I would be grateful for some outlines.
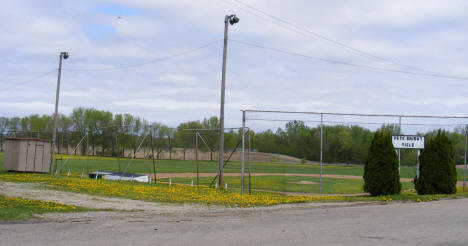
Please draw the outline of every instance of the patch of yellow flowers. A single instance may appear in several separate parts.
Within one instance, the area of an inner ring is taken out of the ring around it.
[[[77,210],[77,207],[54,202],[50,201],[44,201],[25,199],[21,198],[11,197],[0,196],[0,209],[17,208],[28,209],[26,210],[45,212],[57,212],[72,211]]]
[[[272,193],[258,193],[250,195],[245,194],[241,195],[236,192],[217,190],[204,186],[175,185],[159,184],[150,184],[122,181],[112,181],[88,179],[81,179],[78,177],[64,177],[38,174],[2,173],[0,176],[0,181],[23,182],[38,182],[45,185],[49,188],[58,189],[75,192],[81,192],[104,196],[129,198],[139,200],[158,202],[187,203],[194,203],[211,205],[212,204],[223,205],[229,207],[243,207],[266,206],[289,203],[298,203],[324,201],[341,201],[345,198],[341,196],[289,196]]]

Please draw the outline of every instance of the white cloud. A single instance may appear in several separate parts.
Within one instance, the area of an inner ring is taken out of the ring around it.
[[[109,71],[72,71],[73,68],[109,68],[142,63],[188,50],[208,42],[222,38],[224,14],[236,13],[240,18],[240,23],[230,27],[230,38],[313,56],[365,65],[396,69],[408,68],[355,55],[350,51],[316,38],[300,35],[220,1],[145,1],[141,0],[93,1],[86,0],[61,2],[8,1],[0,12],[0,27],[6,35],[0,39],[1,87],[9,86],[11,81],[23,81],[56,67],[59,51],[70,51],[70,59],[64,61],[64,67],[60,111],[66,113],[79,106],[88,106],[120,113],[133,113],[149,119],[175,125],[183,121],[218,115],[221,73],[222,42],[177,58],[128,69]],[[226,92],[226,118],[231,126],[240,125],[240,109],[253,108],[313,111],[424,114],[458,114],[465,111],[468,102],[463,99],[468,90],[465,81],[382,72],[336,64],[278,53],[230,42],[228,48],[228,62]],[[467,7],[465,1],[339,1],[258,1],[248,1],[248,3],[312,31],[392,61],[440,73],[467,76],[466,44],[468,39],[464,31],[468,26]],[[6,92],[0,92],[0,115],[25,115],[33,113],[52,113],[55,94],[56,73],[34,82],[28,83]],[[94,4],[109,5],[137,9],[136,13],[118,18],[112,14],[95,12]],[[111,29],[104,35],[88,30],[92,25]]]

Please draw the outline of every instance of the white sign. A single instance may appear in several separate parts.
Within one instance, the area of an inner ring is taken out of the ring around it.
[[[397,149],[424,149],[425,144],[425,140],[424,136],[415,136],[405,135],[401,135],[399,136],[392,136],[392,140],[393,146]]]

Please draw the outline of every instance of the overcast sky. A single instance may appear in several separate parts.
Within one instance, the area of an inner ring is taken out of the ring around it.
[[[235,127],[241,124],[241,109],[255,109],[386,114],[468,115],[468,1],[443,1],[417,0],[375,1],[371,0],[333,1],[280,1],[242,0],[256,10],[235,0],[112,0],[82,0],[76,1],[17,0],[3,2],[0,11],[0,115],[9,117],[36,114],[52,114],[54,109],[59,51],[68,51],[71,57],[64,61],[59,112],[68,115],[75,107],[84,106],[119,113],[129,113],[176,127],[181,122],[219,115],[224,15],[237,14],[241,21],[229,29],[230,40],[228,50],[226,90],[226,127]],[[272,19],[262,13],[267,13],[279,19]]]

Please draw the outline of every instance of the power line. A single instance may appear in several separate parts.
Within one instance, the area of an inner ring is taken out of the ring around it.
[[[118,70],[131,68],[138,67],[150,64],[172,59],[192,53],[199,50],[203,49],[219,42],[223,39],[219,39],[205,44],[182,52],[167,56],[154,59],[150,60],[146,62],[128,65],[109,68],[92,68],[88,69],[84,68],[70,68],[64,69],[62,70],[77,71],[105,71]]]
[[[433,77],[449,79],[468,80],[468,77],[445,75],[429,73],[415,72],[404,70],[393,69],[376,67],[365,65],[358,64],[342,61],[329,59],[327,58],[312,56],[276,48],[268,47],[243,41],[233,39],[229,39],[233,42],[248,46],[272,51],[289,55],[302,57],[305,58],[312,59],[329,63],[345,65],[349,66],[369,69],[381,71],[388,72],[400,73],[413,75]]]
[[[54,69],[42,74],[26,80],[12,85],[3,89],[2,90],[2,91],[6,91],[14,88],[18,86],[26,84],[31,82],[35,80],[46,76],[50,74],[51,73],[56,71],[56,69]]]
[[[346,44],[317,33],[313,32],[281,18],[273,15],[251,5],[245,3],[239,0],[231,0],[261,14],[268,17],[268,21],[274,20],[273,23],[291,31],[295,32],[304,36],[313,38],[316,40],[321,40],[333,45],[337,47],[343,48],[347,51],[356,55],[363,57],[370,58],[395,65],[425,72],[435,74],[431,72],[412,66],[393,61],[389,59],[379,56],[370,53],[350,46]],[[232,3],[228,3],[231,5],[239,8],[251,14],[252,15],[252,11],[246,11],[245,8],[233,5]],[[254,15],[265,20],[265,18],[256,14],[253,14]],[[227,0],[222,1],[227,2]]]

